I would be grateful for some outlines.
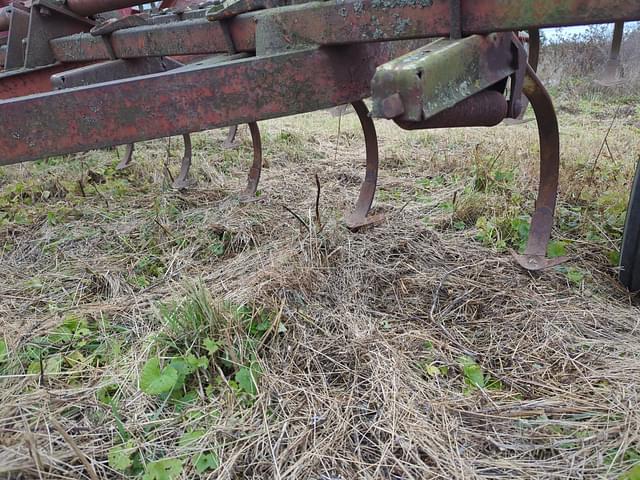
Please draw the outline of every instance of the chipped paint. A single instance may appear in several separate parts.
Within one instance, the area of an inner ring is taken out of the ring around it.
[[[407,29],[410,25],[410,19],[401,17],[400,14],[394,14],[394,32],[397,36],[401,36]]]

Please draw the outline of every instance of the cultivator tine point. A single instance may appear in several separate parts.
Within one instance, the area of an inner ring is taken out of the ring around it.
[[[547,247],[551,237],[557,194],[559,175],[559,132],[556,114],[550,96],[531,67],[528,67],[523,90],[533,108],[538,126],[540,146],[540,176],[538,194],[535,205],[535,210],[530,224],[529,237],[524,254],[512,254],[519,265],[530,271],[538,271],[558,265],[566,261],[569,257],[546,258]]]
[[[368,216],[375,195],[377,184],[379,157],[377,136],[375,126],[373,121],[369,114],[368,109],[363,101],[358,101],[352,103],[361,124],[365,139],[366,155],[366,165],[365,178],[361,185],[359,195],[354,208],[352,212],[345,216],[344,220],[347,227],[351,230],[356,230],[382,222],[384,219],[384,215],[378,215]]]
[[[116,167],[117,171],[123,170],[129,167],[132,162],[133,158],[133,154],[135,146],[132,142],[131,144],[127,144],[125,148],[125,152],[123,157]]]
[[[238,147],[237,146],[236,139],[238,128],[237,124],[229,127],[228,133],[226,138],[222,144],[222,148],[226,149],[230,149]]]
[[[183,134],[184,146],[184,153],[181,164],[181,168],[178,176],[172,184],[173,189],[182,190],[192,187],[195,181],[189,177],[190,170],[192,159],[192,146],[190,134]]]
[[[263,161],[263,157],[261,140],[261,136],[257,122],[251,122],[248,124],[252,140],[253,150],[253,161],[249,171],[246,188],[240,195],[240,202],[248,202],[256,200],[257,189],[260,178]],[[230,128],[230,134],[232,130],[237,129],[237,125]]]

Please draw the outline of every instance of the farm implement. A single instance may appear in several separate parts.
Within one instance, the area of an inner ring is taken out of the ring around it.
[[[366,148],[366,172],[353,212],[344,217],[348,228],[357,229],[377,221],[368,215],[375,196],[378,171],[378,146],[373,118],[388,119],[407,130],[497,125],[506,119],[519,119],[528,101],[536,115],[540,145],[540,182],[525,253],[513,256],[524,269],[538,270],[558,264],[566,259],[545,257],[551,235],[558,185],[560,140],[553,103],[536,73],[540,28],[640,20],[640,3],[621,0],[340,0],[307,2],[286,0],[243,0],[205,4],[183,3],[140,13],[121,11],[137,4],[129,0],[35,0],[29,5],[8,5],[8,38],[4,50],[5,72],[0,74],[0,164],[5,165],[119,145],[130,145],[121,167],[129,163],[134,142],[183,134],[186,151],[177,187],[187,187],[191,145],[187,135],[192,132],[249,123],[255,153],[242,199],[255,195],[263,164],[258,122],[352,103],[362,126]],[[640,289],[640,188],[636,179],[628,213],[622,256],[622,282],[631,289]],[[517,32],[529,31],[530,56]],[[370,112],[364,100],[370,97],[372,107]]]
[[[56,2],[46,6],[38,5],[28,8],[25,3],[15,2],[0,9],[0,32],[4,30],[6,41],[0,48],[0,67],[4,67],[5,73],[0,75],[0,99],[111,81],[169,70],[200,58],[186,55],[178,59],[153,57],[141,59],[123,60],[115,59],[111,62],[77,62],[60,64],[52,53],[49,42],[53,39],[73,33],[88,32],[92,35],[105,36],[120,28],[146,24],[150,15],[166,20],[172,16],[195,18],[204,16],[206,12],[203,7],[198,8],[192,0],[163,0],[156,8],[141,12],[132,7],[132,2],[120,0],[83,2]],[[188,133],[183,135],[184,151],[180,173],[173,183],[174,188],[187,188],[191,183],[188,177],[191,164],[191,140]],[[134,143],[127,144],[123,159],[116,168],[123,169],[130,165],[133,159]],[[237,130],[237,126],[232,126],[224,146],[230,148],[233,144]],[[79,68],[84,63],[87,68]],[[63,4],[63,9],[56,9]]]

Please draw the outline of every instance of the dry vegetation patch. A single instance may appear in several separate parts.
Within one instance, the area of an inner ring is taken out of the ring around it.
[[[117,152],[103,151],[3,169],[0,175],[0,322],[4,339],[0,358],[0,478],[116,478],[143,475],[145,479],[210,478],[410,479],[418,478],[617,478],[640,460],[637,378],[640,374],[639,311],[636,300],[616,284],[616,260],[629,185],[639,149],[638,118],[633,102],[622,109],[594,99],[588,105],[560,104],[562,131],[563,147],[561,193],[552,254],[571,254],[570,263],[536,275],[519,270],[508,251],[523,246],[536,186],[537,136],[534,122],[512,127],[401,133],[391,124],[379,123],[382,166],[376,211],[385,213],[386,221],[370,230],[351,234],[340,221],[356,195],[363,170],[364,147],[354,114],[343,117],[339,136],[337,119],[324,112],[262,123],[268,162],[256,202],[237,201],[251,154],[247,131],[237,150],[221,151],[222,131],[194,135],[194,190],[173,192],[164,165],[175,171],[180,153],[175,139],[149,142],[136,150],[137,161],[127,172],[116,172]],[[315,172],[321,180],[321,228],[314,220]],[[597,156],[612,119],[615,123],[603,154]],[[296,212],[308,227],[284,210],[284,205]]]

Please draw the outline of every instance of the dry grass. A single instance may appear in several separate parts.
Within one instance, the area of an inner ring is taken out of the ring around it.
[[[612,91],[619,96],[638,90],[640,83],[640,28],[634,23],[626,23],[620,57],[621,65],[617,73],[621,81],[619,86],[614,88],[603,88],[593,81],[601,78],[604,72],[604,67],[609,58],[613,31],[612,25],[593,25],[580,34],[562,35],[558,37],[547,38],[542,48],[540,66],[539,70],[546,81],[547,86],[555,89],[556,96],[562,96],[576,100],[585,96],[595,96],[608,99]]]
[[[362,169],[363,146],[354,115],[344,116],[337,150],[337,119],[322,113],[263,123],[270,168],[264,171],[259,201],[242,205],[237,199],[250,157],[247,131],[238,151],[219,150],[224,131],[196,134],[194,170],[198,185],[187,193],[170,191],[162,166],[167,156],[167,140],[154,141],[139,149],[137,163],[125,174],[114,174],[115,152],[93,152],[48,165],[34,164],[4,168],[0,182],[5,219],[0,228],[0,324],[11,355],[0,364],[0,478],[121,478],[107,454],[126,437],[143,466],[163,458],[185,459],[181,479],[198,477],[189,459],[199,451],[213,451],[221,459],[219,468],[203,474],[212,478],[362,479],[475,478],[616,478],[640,459],[640,417],[637,407],[640,370],[639,311],[636,300],[617,285],[609,255],[618,248],[623,204],[640,147],[635,109],[590,104],[575,116],[563,112],[563,172],[560,213],[555,238],[563,240],[573,259],[566,267],[538,274],[523,273],[503,249],[518,244],[509,225],[531,210],[536,174],[537,133],[533,123],[507,128],[401,133],[389,123],[378,123],[382,147],[381,189],[375,209],[386,214],[386,222],[360,234],[348,233],[339,220],[355,196]],[[196,394],[189,404],[146,394],[139,388],[140,371],[148,358],[203,352],[202,341],[215,335],[234,356],[255,355],[262,372],[255,397],[241,392],[232,380],[238,364],[213,363],[191,375],[187,388]],[[161,304],[198,305],[199,329],[174,329]],[[256,343],[233,312],[238,305],[248,305],[249,317],[267,312],[270,328]],[[49,336],[68,318],[86,320],[88,329],[62,345]],[[62,366],[45,375],[26,373],[34,354],[62,357]],[[316,171],[322,181],[322,230],[312,223]],[[610,152],[593,162],[615,111],[616,125],[608,139]],[[282,208],[287,205],[312,225],[310,233]],[[179,442],[185,431],[204,431],[195,444]],[[468,378],[481,368],[484,387],[474,389]],[[104,175],[105,184],[89,185],[87,170]],[[102,347],[99,360],[89,354],[83,340]],[[495,239],[480,227],[482,220],[498,225]],[[76,183],[84,178],[84,197]]]

